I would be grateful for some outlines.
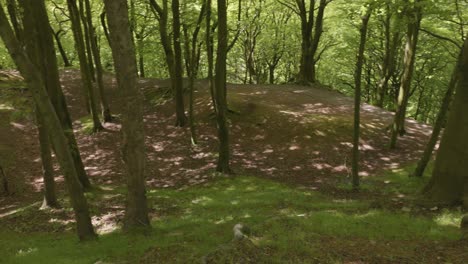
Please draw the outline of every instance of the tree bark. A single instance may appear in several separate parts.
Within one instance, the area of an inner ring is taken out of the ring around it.
[[[207,8],[206,13],[206,41],[207,57],[208,65],[207,74],[208,84],[212,101],[213,108],[216,115],[217,108],[216,103],[213,73],[214,65],[214,44],[212,32],[211,18],[212,14],[212,0],[207,0],[206,7]]]
[[[35,59],[36,67],[40,69],[44,80],[46,88],[56,113],[58,116],[67,139],[68,145],[72,155],[79,180],[85,190],[90,190],[92,187],[84,167],[73,131],[72,122],[68,110],[64,94],[61,88],[60,80],[57,63],[56,55],[51,34],[48,34],[50,26],[45,6],[39,1],[33,3],[23,0],[21,2],[25,14],[24,23],[28,32],[25,36],[26,46],[31,57]]]
[[[459,63],[458,68],[460,74],[460,78],[457,85],[456,91],[446,127],[444,131],[436,158],[432,176],[428,184],[425,188],[425,195],[430,199],[440,204],[450,205],[464,202],[464,206],[468,208],[468,163],[466,162],[468,158],[468,114],[467,116],[468,109],[468,71],[468,38],[466,38],[464,43],[462,59]]]
[[[124,230],[131,231],[141,231],[145,232],[151,228],[148,213],[145,184],[145,155],[143,113],[142,102],[142,96],[137,87],[137,68],[134,44],[129,24],[128,6],[126,0],[104,0],[108,20],[112,52],[117,75],[124,76],[126,78],[118,78],[118,84],[120,95],[125,103],[122,113],[122,123],[123,143],[122,150],[123,160],[126,166],[128,191],[124,224]]]
[[[89,63],[87,59],[86,52],[85,44],[82,31],[79,11],[76,4],[76,0],[67,0],[68,7],[70,14],[70,19],[71,21],[73,34],[75,42],[75,47],[79,58],[81,75],[84,89],[85,97],[86,102],[91,114],[93,122],[93,132],[97,132],[103,129],[102,125],[100,122],[97,110],[96,98],[93,87],[92,82],[91,74],[89,67]]]
[[[65,177],[67,187],[70,194],[70,200],[75,213],[75,217],[77,228],[77,232],[80,240],[85,240],[92,239],[96,237],[92,226],[87,203],[80,183],[78,179],[72,155],[67,143],[67,139],[47,93],[40,71],[35,67],[31,60],[23,50],[20,44],[16,39],[7,19],[2,7],[0,7],[0,35],[12,58],[29,87],[34,101],[46,127],[55,150],[60,165]],[[43,4],[43,1],[37,2]]]
[[[2,194],[9,195],[10,193],[8,181],[6,174],[1,164],[0,165],[0,178],[2,186],[2,191],[1,189]]]
[[[400,46],[400,42],[401,36],[397,29],[392,28],[392,16],[390,8],[390,5],[387,5],[387,15],[385,23],[385,50],[384,59],[382,67],[382,76],[378,84],[377,89],[377,95],[376,106],[383,108],[386,96],[388,91],[390,78],[394,75],[396,68],[397,52]]]
[[[184,104],[183,89],[183,72],[182,61],[181,38],[180,12],[179,0],[172,0],[173,26],[173,35],[174,57],[174,72],[173,85],[175,90],[175,94],[176,118],[176,122],[175,126],[180,127],[184,127],[186,123],[187,118],[185,114]]]
[[[358,190],[360,185],[359,172],[359,150],[360,128],[360,120],[361,98],[362,71],[364,60],[364,55],[367,38],[367,31],[372,9],[370,5],[365,13],[362,18],[362,24],[360,30],[360,43],[358,52],[354,78],[355,80],[354,120],[353,141],[353,148],[352,171],[352,185],[354,190]]]
[[[438,114],[434,125],[433,130],[431,137],[428,142],[421,158],[419,161],[415,170],[410,176],[418,177],[422,177],[427,166],[432,156],[435,147],[439,139],[439,136],[444,124],[453,96],[455,90],[460,76],[463,74],[460,70],[460,65],[462,58],[462,51],[460,51],[460,56],[452,74],[451,79],[449,83],[448,88],[445,94]]]
[[[229,131],[226,115],[227,115],[227,104],[225,92],[226,92],[226,70],[227,48],[228,31],[227,24],[227,7],[226,0],[218,0],[218,44],[216,64],[215,89],[215,94],[217,110],[216,113],[217,119],[219,146],[219,154],[217,166],[217,171],[223,173],[228,174],[232,173],[230,166]]]
[[[417,6],[421,0],[416,0],[413,7],[408,7],[408,23],[404,62],[404,70],[398,95],[397,104],[397,108],[392,127],[392,131],[390,145],[390,149],[396,149],[397,141],[399,135],[401,136],[405,134],[405,128],[406,112],[410,95],[411,82],[414,69],[416,51],[418,42],[419,31],[422,14],[421,7]]]
[[[309,9],[307,8],[304,0],[296,0],[296,3],[299,10],[299,14],[301,22],[301,34],[302,38],[301,47],[301,55],[300,70],[298,76],[298,82],[302,84],[316,83],[316,77],[315,66],[317,62],[316,55],[323,31],[323,20],[326,6],[328,5],[329,1],[325,0],[321,0],[317,9],[317,17],[314,18],[316,8],[315,5],[315,0],[310,0]]]
[[[60,54],[64,63],[64,67],[71,67],[72,65],[70,61],[69,60],[64,48],[63,47],[60,37],[60,34],[64,31],[60,30],[56,32],[54,32],[52,28],[50,29],[53,31],[53,35],[57,44]]]
[[[43,172],[44,194],[44,199],[41,208],[55,208],[59,206],[56,195],[55,189],[54,170],[53,171],[52,155],[50,147],[50,142],[48,136],[47,131],[43,123],[41,116],[37,113],[37,125],[39,134],[40,152],[41,159]]]
[[[104,122],[111,122],[112,118],[110,109],[106,93],[105,95],[105,90],[103,78],[103,69],[100,56],[100,52],[97,41],[97,35],[96,35],[92,21],[91,5],[89,0],[85,0],[86,18],[87,25],[88,31],[88,37],[90,41],[95,67],[96,76],[100,102],[101,104],[101,109]]]

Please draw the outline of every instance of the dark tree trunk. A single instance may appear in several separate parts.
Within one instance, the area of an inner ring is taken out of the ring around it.
[[[106,13],[104,9],[100,15],[100,19],[101,25],[103,29],[104,34],[106,38],[107,42],[109,45],[110,47],[110,39],[107,25],[106,20]]]
[[[55,208],[59,206],[56,196],[54,174],[51,151],[50,147],[51,147],[46,128],[43,123],[41,116],[37,113],[37,125],[39,134],[40,152],[41,159],[43,171],[44,195],[44,199],[41,208]]]
[[[88,26],[87,19],[85,15],[85,11],[84,0],[78,0],[79,2],[79,11],[80,21],[83,27],[83,34],[87,56],[86,56],[88,63],[88,68],[90,72],[91,79],[93,83],[96,82],[95,67],[94,69],[93,58],[93,53],[92,49],[91,44],[90,30]]]
[[[92,226],[87,203],[80,183],[78,179],[72,155],[67,143],[67,139],[47,93],[40,71],[36,68],[31,60],[23,50],[20,44],[16,39],[3,10],[0,6],[0,35],[12,58],[25,80],[30,90],[40,116],[42,117],[50,137],[52,145],[53,145],[70,194],[70,200],[75,213],[75,217],[77,228],[77,232],[80,240],[88,240],[96,237]],[[31,1],[31,3],[44,4],[44,1]]]
[[[75,43],[75,47],[79,58],[81,75],[85,94],[85,99],[89,108],[92,117],[93,123],[93,131],[97,132],[103,129],[102,125],[100,122],[98,113],[97,109],[96,98],[93,87],[92,82],[91,72],[89,68],[89,63],[87,59],[86,52],[85,44],[82,31],[79,11],[76,5],[76,0],[67,0],[68,8],[70,13],[70,17]]]
[[[20,23],[20,18],[19,18],[17,13],[18,7],[16,1],[17,0],[7,0],[6,2],[7,6],[7,10],[10,17],[10,20],[14,30],[16,38],[17,38],[19,42],[23,42],[23,30]]]
[[[124,223],[124,229],[128,231],[141,231],[145,232],[151,228],[148,213],[145,184],[145,164],[146,160],[145,153],[142,96],[137,86],[137,68],[134,44],[129,25],[129,20],[127,0],[104,0],[108,20],[113,58],[117,75],[124,76],[126,78],[118,78],[118,84],[119,90],[122,100],[125,104],[123,109],[122,124],[123,140],[122,153],[127,171],[127,181],[128,189],[125,218]]]
[[[460,74],[460,78],[458,82],[455,95],[449,115],[447,124],[442,137],[439,150],[437,154],[433,172],[431,179],[425,189],[425,195],[430,199],[440,204],[445,204],[450,205],[463,202],[465,207],[468,208],[468,161],[468,114],[468,107],[468,38],[466,38],[464,45],[462,58],[458,66]]]
[[[198,74],[200,57],[201,51],[201,43],[198,42],[198,37],[201,27],[205,13],[206,7],[206,0],[204,0],[193,32],[190,39],[188,32],[188,26],[184,23],[185,48],[187,72],[189,79],[189,125],[191,133],[191,140],[193,145],[197,145],[197,138],[195,125],[194,106],[194,84]]]
[[[100,52],[97,41],[97,36],[95,32],[94,27],[92,23],[92,17],[90,1],[89,0],[85,0],[86,18],[87,25],[88,30],[87,32],[89,36],[88,37],[91,43],[91,47],[94,60],[95,67],[97,80],[97,84],[101,106],[102,114],[104,122],[111,122],[112,118],[108,101],[107,100],[107,95],[105,94],[105,90],[103,78],[103,69],[100,56]]]
[[[446,92],[443,99],[436,121],[434,125],[433,130],[431,137],[428,142],[421,158],[419,161],[415,170],[411,176],[422,177],[427,166],[430,160],[435,147],[439,139],[439,136],[444,124],[454,92],[456,88],[457,82],[460,76],[464,74],[463,72],[460,72],[460,65],[462,58],[460,53],[459,61],[456,66],[454,70]]]
[[[52,28],[51,28],[54,37],[61,56],[64,63],[64,67],[71,67],[72,65],[70,61],[69,60],[61,41],[60,36],[63,31],[61,30],[54,32]]]
[[[355,90],[354,119],[353,142],[353,148],[352,171],[352,185],[355,190],[359,189],[360,184],[359,175],[359,150],[360,128],[360,120],[361,98],[362,71],[364,60],[364,55],[367,38],[367,33],[368,23],[370,19],[372,9],[369,6],[366,13],[362,18],[362,24],[360,30],[360,43],[358,52],[354,79],[355,77]]]
[[[401,41],[401,36],[397,29],[393,28],[397,26],[392,27],[392,13],[390,5],[387,5],[386,9],[387,14],[385,22],[385,51],[384,58],[382,66],[382,76],[378,84],[377,89],[377,95],[376,106],[383,108],[386,96],[388,92],[390,78],[395,74],[396,66],[397,56]],[[396,21],[393,24],[398,24]],[[395,20],[399,18],[393,19]]]
[[[36,5],[32,6],[29,2],[22,0],[22,5],[26,14],[24,23],[29,26],[27,27],[28,33],[26,36],[28,40],[26,44],[32,57],[37,59],[36,65],[40,69],[45,82],[46,88],[52,103],[61,123],[63,129],[70,149],[73,157],[78,177],[85,190],[91,189],[91,185],[83,165],[77,143],[73,131],[72,123],[63,92],[61,88],[56,56],[54,48],[53,41],[51,34],[35,32],[49,32],[50,25],[48,21],[47,12],[44,5]]]
[[[172,0],[173,26],[173,35],[174,57],[174,73],[173,84],[175,91],[176,120],[176,127],[184,127],[186,123],[187,118],[185,114],[184,104],[183,89],[183,72],[182,61],[181,38],[180,11],[179,0]]]
[[[8,181],[6,174],[1,164],[0,165],[0,179],[2,187],[1,192],[2,194],[9,195],[10,193]]]
[[[315,19],[314,15],[316,9],[315,4],[315,0],[310,0],[308,11],[304,0],[296,0],[296,3],[299,10],[299,14],[301,21],[301,33],[302,37],[300,71],[299,70],[298,82],[304,84],[315,83],[316,77],[315,66],[317,62],[316,55],[323,31],[323,20],[326,7],[330,1],[325,0],[321,0],[317,9],[317,15]]]
[[[410,91],[415,62],[415,58],[418,40],[421,19],[422,19],[421,7],[417,6],[420,0],[416,0],[414,4],[416,6],[409,8],[408,23],[407,36],[404,61],[404,70],[398,95],[397,104],[397,108],[392,128],[392,132],[390,144],[390,149],[395,149],[396,147],[398,136],[401,136],[405,134],[405,128],[406,112],[410,95]]]
[[[219,154],[217,167],[217,171],[219,172],[228,174],[232,172],[230,168],[229,129],[227,122],[227,104],[225,92],[226,92],[226,70],[227,48],[228,29],[227,28],[227,7],[226,0],[218,0],[218,44],[216,65],[215,88],[215,94],[217,110],[216,112],[217,116],[219,147]]]

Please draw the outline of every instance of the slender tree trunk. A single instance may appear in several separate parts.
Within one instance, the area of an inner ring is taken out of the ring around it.
[[[179,0],[172,0],[173,26],[173,35],[174,57],[174,76],[173,83],[175,91],[176,120],[176,127],[184,127],[186,123],[187,118],[185,114],[184,104],[183,89],[183,74],[182,59],[181,40],[180,11]]]
[[[2,194],[9,195],[10,193],[8,181],[6,174],[1,164],[0,165],[0,178],[2,186]]]
[[[68,8],[70,13],[70,17],[75,43],[75,47],[79,58],[81,75],[84,88],[85,95],[85,99],[89,107],[91,114],[93,122],[93,131],[97,132],[103,129],[102,125],[100,122],[98,113],[97,109],[96,98],[93,87],[92,83],[92,79],[90,73],[89,64],[87,60],[86,53],[85,45],[80,21],[80,17],[78,9],[76,5],[76,0],[67,0]]]
[[[361,97],[362,71],[364,60],[364,55],[367,38],[367,33],[368,23],[370,19],[372,9],[370,5],[365,14],[362,18],[362,23],[360,31],[360,43],[357,58],[355,73],[355,94],[354,117],[353,144],[352,174],[352,185],[355,190],[359,189],[360,184],[359,175],[359,150],[360,128],[360,119]]]
[[[122,151],[123,159],[126,165],[128,190],[124,225],[124,229],[128,231],[141,231],[145,232],[151,228],[148,213],[145,184],[145,165],[146,159],[145,155],[143,113],[142,102],[142,96],[137,86],[137,68],[134,44],[129,25],[129,20],[127,0],[104,0],[108,20],[113,58],[117,75],[125,76],[125,78],[118,78],[118,85],[121,97],[125,103],[122,119],[123,142]]]
[[[422,177],[427,166],[430,160],[435,147],[439,139],[439,136],[446,118],[453,95],[456,88],[457,82],[460,76],[465,73],[460,72],[460,66],[458,63],[460,63],[462,59],[462,54],[460,54],[459,61],[454,70],[446,92],[443,99],[441,106],[434,125],[433,130],[431,137],[428,142],[421,158],[419,161],[415,170],[410,176]]]
[[[468,208],[468,161],[468,114],[468,107],[468,38],[466,38],[463,49],[463,54],[458,65],[458,69],[460,74],[455,95],[449,115],[447,124],[442,137],[439,150],[437,154],[433,172],[431,179],[425,189],[425,195],[432,200],[438,203],[451,205],[463,202],[466,208]]]
[[[40,69],[45,82],[46,88],[52,103],[61,123],[63,129],[74,161],[78,177],[84,189],[91,190],[91,184],[84,168],[76,140],[73,131],[72,122],[68,110],[64,94],[61,88],[60,80],[57,63],[56,55],[51,34],[40,32],[49,32],[50,25],[48,19],[46,8],[39,0],[33,4],[28,1],[22,0],[21,3],[25,14],[25,19],[24,24],[27,25],[28,34],[25,33],[26,45],[32,57],[37,59],[36,65]]]
[[[212,0],[207,0],[206,21],[206,31],[205,29],[206,39],[207,56],[208,62],[208,83],[214,111],[217,112],[217,108],[216,103],[214,81],[213,75],[214,63],[214,43],[212,33],[211,17],[212,13]]]
[[[405,134],[405,128],[406,112],[408,104],[412,79],[414,68],[416,51],[418,40],[420,24],[422,17],[422,15],[420,7],[413,7],[410,11],[407,34],[407,40],[405,50],[404,65],[404,70],[398,95],[397,104],[397,108],[392,128],[392,132],[390,144],[390,149],[395,149],[396,147],[398,136],[401,136]],[[416,0],[416,6],[420,0]]]
[[[198,74],[200,57],[202,44],[198,42],[198,37],[206,10],[206,0],[204,0],[195,27],[190,40],[186,23],[184,26],[185,44],[186,64],[187,72],[189,79],[189,125],[191,133],[191,140],[193,145],[197,145],[197,138],[195,125],[194,106],[194,84]]]
[[[72,65],[69,60],[64,48],[63,47],[60,37],[61,32],[64,32],[61,30],[54,32],[52,28],[51,28],[54,37],[61,56],[64,63],[64,67],[71,67]]]
[[[80,183],[77,176],[73,159],[64,133],[57,115],[49,98],[42,78],[40,72],[34,65],[30,59],[21,47],[20,43],[16,39],[7,19],[2,7],[0,7],[0,35],[11,56],[24,78],[30,90],[40,116],[42,117],[57,155],[58,160],[65,178],[70,195],[70,200],[75,213],[75,217],[77,228],[77,232],[80,240],[88,240],[96,237],[92,226],[87,203]],[[43,4],[43,1],[36,2]]]
[[[229,130],[227,122],[227,103],[225,94],[226,88],[226,70],[227,48],[228,29],[227,28],[227,7],[226,0],[218,0],[218,44],[216,65],[215,88],[215,94],[217,110],[218,140],[219,138],[219,154],[217,167],[217,171],[219,172],[228,174],[232,172],[230,168]]]
[[[270,84],[275,84],[275,74],[274,76],[275,71],[275,67],[272,65],[270,65],[269,68],[269,80]]]
[[[55,187],[54,173],[52,159],[52,155],[50,147],[50,142],[48,136],[47,131],[43,123],[41,116],[37,113],[37,125],[39,134],[40,152],[41,159],[43,171],[44,194],[44,198],[42,208],[49,208],[47,207],[55,208],[59,206],[56,196]]]
[[[91,4],[89,0],[85,0],[86,19],[88,26],[88,30],[89,38],[91,43],[91,47],[93,55],[96,73],[97,80],[97,84],[101,106],[102,114],[104,122],[111,122],[112,118],[108,101],[107,100],[107,95],[105,94],[105,90],[103,78],[103,69],[100,56],[100,52],[97,41],[97,36],[94,29],[92,22]]]
[[[86,56],[88,63],[88,68],[90,72],[91,79],[93,83],[96,82],[95,67],[94,69],[93,58],[93,53],[91,45],[91,38],[90,31],[85,14],[85,8],[84,1],[82,0],[78,0],[79,2],[79,6],[78,11],[79,9],[80,23],[82,24],[83,28],[83,34],[85,46],[85,48],[87,56]]]
[[[10,20],[14,30],[16,38],[17,38],[19,42],[22,42],[23,38],[23,30],[21,27],[18,16],[17,12],[18,8],[16,1],[17,0],[8,0],[6,1],[7,7],[7,11],[10,17]]]
[[[106,14],[105,10],[103,10],[100,15],[100,19],[101,25],[103,29],[104,34],[106,38],[107,42],[109,45],[110,47],[110,39],[107,25],[106,20]]]

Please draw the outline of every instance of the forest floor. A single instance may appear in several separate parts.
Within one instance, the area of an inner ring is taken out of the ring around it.
[[[430,127],[407,119],[407,135],[401,138],[397,150],[388,150],[389,133],[386,129],[392,121],[392,113],[365,104],[362,110],[362,137],[361,144],[363,189],[354,193],[350,187],[350,162],[352,131],[352,99],[323,87],[303,87],[291,85],[228,85],[228,93],[232,152],[232,165],[237,177],[226,179],[213,173],[217,156],[216,132],[206,81],[197,82],[195,114],[199,139],[198,146],[191,146],[189,129],[175,127],[174,105],[163,96],[170,86],[168,80],[140,79],[139,84],[145,96],[145,120],[148,167],[147,179],[150,211],[155,230],[150,237],[131,237],[122,235],[118,230],[124,213],[125,185],[124,170],[120,155],[119,115],[122,107],[117,95],[116,83],[110,74],[106,76],[107,93],[116,122],[105,124],[105,131],[89,134],[91,121],[85,109],[78,71],[67,69],[61,75],[82,157],[91,180],[98,188],[87,194],[96,229],[102,235],[98,244],[78,245],[73,235],[73,220],[64,189],[62,176],[57,176],[59,195],[64,209],[40,210],[42,181],[37,135],[31,107],[32,101],[19,79],[0,81],[0,163],[6,172],[13,195],[0,197],[0,251],[8,263],[48,263],[52,257],[59,263],[93,263],[100,261],[115,263],[191,263],[204,256],[208,263],[271,263],[274,258],[279,263],[463,263],[468,259],[467,241],[460,241],[461,235],[458,227],[462,212],[460,208],[443,209],[435,207],[427,208],[416,203],[418,192],[427,179],[407,179],[411,166],[419,157],[431,131]],[[252,244],[231,244],[232,226],[242,221],[252,228]]]

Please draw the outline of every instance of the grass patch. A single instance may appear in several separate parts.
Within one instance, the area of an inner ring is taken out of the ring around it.
[[[205,256],[231,247],[232,229],[235,224],[242,222],[251,228],[255,251],[247,250],[245,252],[264,252],[261,259],[255,259],[259,263],[305,262],[319,259],[326,263],[339,257],[328,254],[335,249],[321,249],[324,238],[351,243],[355,241],[377,241],[376,244],[403,241],[453,241],[460,238],[460,231],[454,225],[458,216],[448,211],[444,217],[434,219],[414,216],[404,212],[390,212],[385,210],[369,209],[368,201],[346,200],[337,200],[316,192],[306,191],[267,180],[250,177],[238,177],[230,179],[223,178],[209,184],[182,190],[164,189],[148,190],[149,206],[155,209],[157,217],[153,219],[154,230],[150,236],[130,236],[117,232],[101,236],[97,242],[81,244],[73,234],[46,234],[42,233],[18,234],[6,231],[0,231],[0,253],[6,263],[50,263],[51,259],[55,263],[94,263],[98,261],[112,261],[112,263],[136,263],[143,256],[143,263],[195,263]],[[101,199],[100,195],[124,194],[125,190],[119,188],[107,191],[99,191],[88,197],[93,204]],[[221,261],[233,260],[231,256],[227,256]]]

